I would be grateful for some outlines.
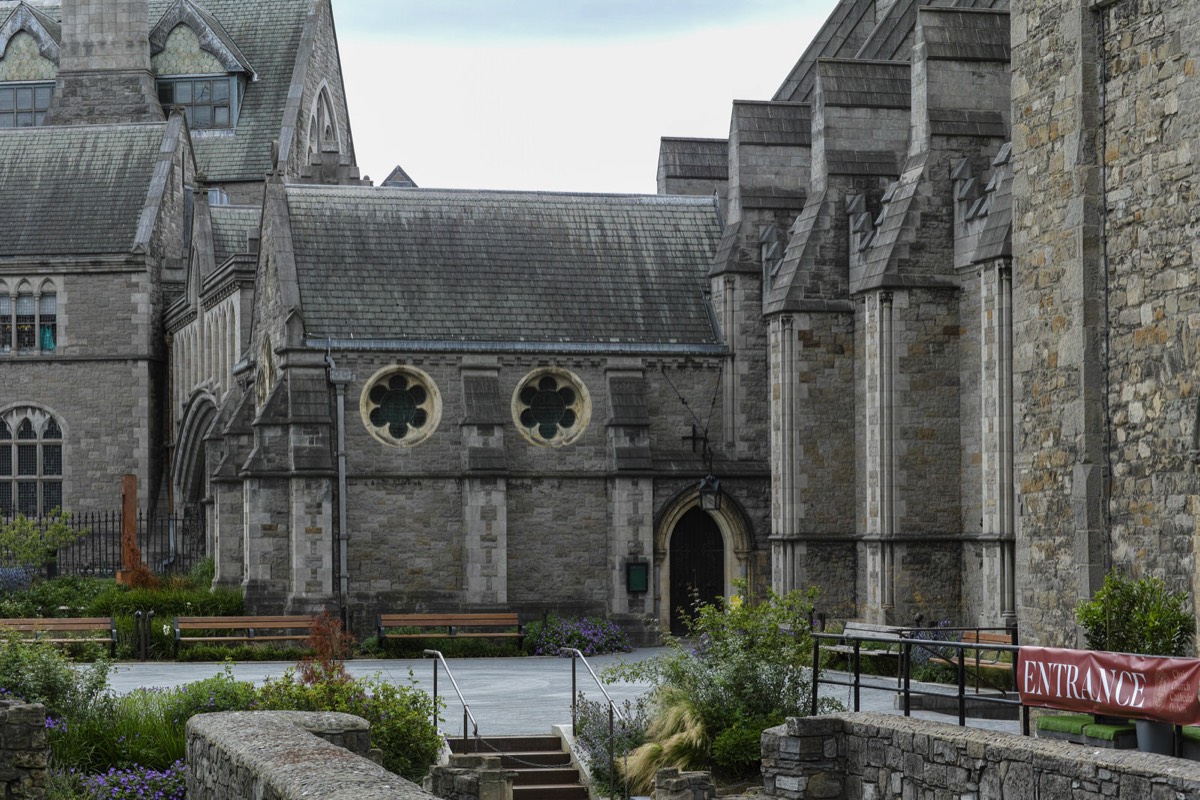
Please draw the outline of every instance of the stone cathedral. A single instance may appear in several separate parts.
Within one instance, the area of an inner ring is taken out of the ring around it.
[[[0,448],[0,515],[112,507],[121,474],[137,474],[146,511],[201,514],[219,585],[244,587],[248,608],[262,612],[342,608],[361,634],[377,610],[503,609],[605,614],[646,638],[678,627],[690,599],[818,586],[821,610],[836,618],[1021,625],[1022,641],[1074,645],[1073,608],[1114,565],[1196,593],[1200,393],[1196,393],[1200,316],[1193,175],[1200,150],[1195,60],[1200,49],[1200,13],[1185,0],[863,0],[842,0],[771,99],[734,101],[728,139],[663,138],[656,196],[419,189],[400,169],[376,187],[357,170],[330,0],[0,0]]]

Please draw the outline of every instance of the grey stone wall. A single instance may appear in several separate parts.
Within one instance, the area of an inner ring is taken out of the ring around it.
[[[1055,740],[1047,740],[888,715],[868,714],[842,714],[811,718],[791,718],[783,725],[764,731],[762,739],[764,794],[792,800],[801,798],[972,797],[981,800],[1044,797],[1095,800],[1117,797],[1144,798],[1191,797],[1200,791],[1200,763],[1132,751],[1098,750]]]
[[[1183,1],[1084,3],[1073,0],[1039,0],[1014,12],[1014,360],[1018,429],[1019,532],[1017,562],[1029,564],[1021,578],[1018,614],[1031,642],[1074,644],[1073,606],[1097,589],[1108,565],[1165,577],[1172,588],[1196,591],[1195,466],[1189,463],[1197,416],[1194,386],[1198,298],[1195,276],[1195,230],[1200,219],[1191,186],[1196,173],[1195,140],[1200,115],[1194,72],[1200,37],[1194,3]]]
[[[8,700],[0,700],[0,795],[9,800],[35,800],[45,797],[45,792],[49,755],[45,724],[46,717],[44,707],[39,704],[29,704]]]
[[[196,715],[187,722],[187,794],[190,800],[228,800],[232,798],[261,798],[265,800],[298,800],[316,797],[339,800],[426,800],[432,796],[416,785],[388,771],[369,759],[369,725],[365,720],[348,714],[315,712],[234,712]]]
[[[1086,4],[1075,0],[1040,0],[1015,9],[1012,20],[1013,70],[1013,274],[1014,396],[1017,425],[1016,478],[1019,485],[1017,563],[1027,565],[1020,575],[1017,603],[1023,642],[1072,646],[1076,640],[1073,606],[1099,587],[1107,565],[1108,538],[1104,526],[1105,438],[1103,364],[1104,319],[1101,238],[1101,169],[1097,135],[1099,106],[1097,20]]]
[[[1172,589],[1186,591],[1200,604],[1196,551],[1200,544],[1199,503],[1196,472],[1198,411],[1196,381],[1200,349],[1200,285],[1196,274],[1200,215],[1195,186],[1200,170],[1196,144],[1200,133],[1200,88],[1194,71],[1200,54],[1200,16],[1194,3],[1162,0],[1150,3],[1119,2],[1096,15],[1102,17],[1101,76],[1107,76],[1103,97],[1104,222],[1109,271],[1107,290],[1109,338],[1108,430],[1112,471],[1111,523],[1112,559],[1117,566],[1165,577]]]

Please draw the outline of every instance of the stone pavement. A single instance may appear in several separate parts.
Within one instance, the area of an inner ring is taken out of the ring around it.
[[[552,725],[571,723],[571,658],[527,657],[522,658],[465,658],[448,660],[455,679],[475,718],[480,735],[549,734]],[[123,693],[139,687],[170,687],[210,677],[226,669],[222,663],[129,662],[116,665],[109,680],[114,692]],[[434,659],[359,659],[347,662],[348,671],[357,676],[377,674],[392,682],[408,682],[411,677],[422,690],[433,691]],[[887,679],[874,679],[875,686],[862,689],[860,711],[901,714],[895,706],[895,692]],[[450,736],[462,736],[463,709],[444,670],[439,668],[438,693],[447,700],[442,728]],[[288,662],[246,662],[230,666],[234,678],[261,683],[266,677],[278,677],[295,664]],[[588,661],[596,672],[617,661],[640,661],[662,653],[665,648],[642,648],[629,654],[591,657]],[[650,686],[645,683],[616,683],[605,688],[617,703],[643,695]],[[1019,723],[1009,720],[967,719],[970,726],[1019,733]],[[603,697],[581,663],[577,672],[579,689],[591,700]],[[849,708],[853,705],[849,688],[822,686],[822,695],[837,699]],[[957,716],[914,711],[912,716],[956,725]]]

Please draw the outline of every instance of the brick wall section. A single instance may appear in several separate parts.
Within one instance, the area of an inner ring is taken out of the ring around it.
[[[369,725],[365,720],[348,714],[312,712],[236,712],[194,715],[187,723],[187,795],[190,800],[226,800],[230,798],[261,798],[265,800],[295,800],[317,797],[333,800],[426,800],[432,795],[369,760]]]
[[[1043,797],[1095,800],[1118,797],[1157,798],[1193,796],[1200,791],[1200,764],[1136,751],[1097,750],[1068,743],[887,715],[841,714],[811,718],[794,718],[762,734],[764,792],[769,796],[794,800],[802,798],[931,797],[972,797],[978,800]]]
[[[49,753],[45,725],[46,716],[44,707],[39,704],[29,704],[0,699],[0,795],[9,800],[33,800],[44,797],[48,767]]]

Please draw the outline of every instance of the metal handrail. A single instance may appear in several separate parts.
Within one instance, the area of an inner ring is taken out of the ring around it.
[[[1008,645],[972,642],[962,642],[911,638],[912,628],[897,638],[879,638],[866,635],[852,637],[854,651],[851,660],[852,681],[841,681],[820,677],[820,640],[847,640],[844,635],[813,632],[813,681],[810,713],[817,714],[819,685],[838,685],[853,688],[853,711],[860,709],[861,665],[860,642],[876,642],[900,645],[901,649],[898,673],[899,691],[902,696],[904,716],[911,716],[910,696],[941,694],[912,688],[911,671],[913,645],[935,653],[934,648],[951,648],[958,651],[956,674],[959,726],[965,726],[966,674],[968,659],[964,658],[964,650],[1010,652],[1014,654],[1013,677],[1015,681],[1016,659],[1019,648],[1014,634],[1014,644]],[[1018,699],[978,694],[978,668],[976,668],[976,701],[995,705],[1020,707],[1022,734],[1030,735],[1029,709]],[[960,629],[934,629],[943,631],[950,630],[975,631],[990,630],[986,628],[969,627]],[[1005,690],[996,687],[1005,695]]]
[[[582,661],[585,667],[604,696],[608,704],[609,718],[608,744],[610,796],[615,798],[616,785],[615,779],[615,718],[619,717],[623,723],[629,723],[624,714],[620,711],[582,652],[573,648],[559,648],[560,655],[570,653],[572,661],[572,737],[577,736],[578,699],[579,695],[577,688],[577,662]],[[629,798],[627,768],[623,776],[625,781],[624,796]],[[627,765],[628,753],[624,757]]]
[[[446,660],[440,651],[427,649],[422,652],[427,656],[436,656],[433,681],[433,698],[434,702],[433,723],[436,728],[438,722],[437,709],[438,687],[438,661],[442,664],[463,707],[463,740],[468,740],[468,720],[470,721],[477,749],[479,745],[479,737],[478,724],[470,710]]]

